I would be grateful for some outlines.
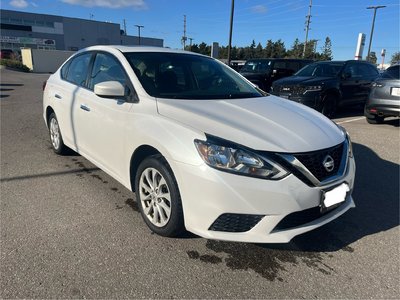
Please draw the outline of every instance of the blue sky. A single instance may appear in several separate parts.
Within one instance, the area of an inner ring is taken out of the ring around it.
[[[183,33],[183,15],[187,15],[187,36],[193,38],[194,43],[205,42],[209,44],[215,41],[227,46],[228,41],[230,10],[231,0],[205,0],[199,1],[187,0],[29,0],[1,0],[1,8],[38,13],[42,13],[89,19],[92,14],[94,20],[103,21],[108,21],[121,24],[126,19],[128,34],[137,35],[135,24],[143,25],[142,36],[156,37],[164,39],[164,45],[173,48],[181,48],[180,39]],[[387,52],[387,59],[400,48],[399,34],[399,20],[400,8],[398,0],[381,0],[377,1],[367,0],[314,0],[312,10],[311,29],[309,33],[309,39],[319,39],[318,50],[322,46],[326,36],[331,37],[334,59],[352,59],[354,56],[358,33],[362,32],[367,34],[365,54],[366,55],[372,20],[373,10],[367,10],[366,6],[377,5],[386,5],[386,8],[378,9],[371,51],[377,52],[379,63],[381,49],[385,48]],[[244,46],[250,45],[253,39],[265,46],[267,39],[277,40],[281,39],[285,42],[285,46],[289,49],[296,37],[303,41],[305,37],[304,24],[308,9],[309,0],[236,0],[233,37],[233,45]]]

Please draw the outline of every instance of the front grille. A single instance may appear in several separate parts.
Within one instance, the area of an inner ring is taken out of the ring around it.
[[[323,213],[322,214],[321,209],[319,206],[300,211],[292,213],[283,218],[276,226],[273,230],[273,232],[276,231],[286,230],[289,229],[304,225],[313,221],[316,220],[324,215],[329,212],[329,213],[338,209],[343,203],[342,203],[333,209]]]
[[[215,231],[232,232],[244,232],[248,231],[254,227],[265,215],[260,215],[238,214],[227,213],[219,216],[210,227],[209,230]]]
[[[295,157],[320,181],[323,181],[328,178],[337,174],[340,168],[342,157],[343,155],[344,143],[343,143],[331,148],[311,152],[294,154],[292,155]],[[332,171],[327,171],[323,164],[324,160],[328,155],[332,157],[334,162],[334,167]]]
[[[275,93],[285,95],[285,94],[296,95],[302,95],[304,92],[304,87],[297,85],[289,85],[285,86],[277,86],[273,89]]]

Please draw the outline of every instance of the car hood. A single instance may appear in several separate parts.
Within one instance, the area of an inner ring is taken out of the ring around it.
[[[307,152],[327,148],[338,144],[344,141],[344,136],[335,124],[321,114],[305,106],[273,96],[244,99],[214,100],[199,100],[157,99],[158,113],[164,116],[206,133],[258,150],[286,153]]]
[[[290,76],[290,77],[279,79],[281,80],[276,81],[274,85],[294,85],[298,84],[315,85],[320,84],[325,81],[334,79],[334,77],[323,77],[303,76]]]

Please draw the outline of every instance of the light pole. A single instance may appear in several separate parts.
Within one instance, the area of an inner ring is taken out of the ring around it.
[[[141,31],[141,28],[144,28],[144,26],[140,25],[133,25],[138,28],[138,40],[139,38],[138,44],[141,45],[141,33],[140,35]]]
[[[231,8],[230,25],[229,41],[228,48],[228,66],[230,66],[231,62],[231,53],[232,37],[233,25],[234,7],[234,0],[232,0],[231,4]]]
[[[376,13],[377,9],[381,8],[385,8],[387,6],[370,6],[366,8],[369,9],[374,9],[374,13],[373,18],[371,30],[370,37],[369,45],[368,50],[367,56],[366,58],[368,62],[370,58],[370,53],[372,41],[374,29],[375,20],[376,16]]]

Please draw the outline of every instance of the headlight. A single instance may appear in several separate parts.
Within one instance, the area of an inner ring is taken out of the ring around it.
[[[249,176],[267,179],[276,180],[280,179],[288,175],[288,172],[282,167],[271,159],[264,157],[245,149],[242,149],[238,146],[221,144],[207,141],[195,140],[194,142],[199,154],[206,164],[216,169],[240,175]]]
[[[341,126],[336,124],[338,127],[342,132],[342,133],[345,137],[347,141],[348,145],[348,153],[349,157],[353,157],[353,153],[352,142],[349,134],[345,128]]]
[[[322,90],[322,86],[318,85],[314,85],[316,86],[305,86],[305,88],[304,86],[305,90],[304,94],[305,93],[313,91],[320,91]]]

